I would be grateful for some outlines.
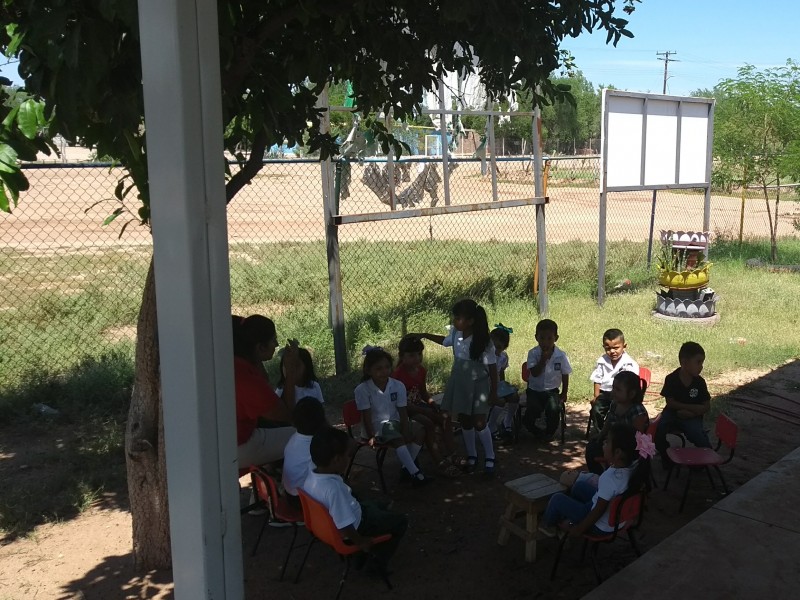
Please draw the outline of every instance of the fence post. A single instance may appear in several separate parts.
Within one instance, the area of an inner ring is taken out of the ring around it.
[[[536,224],[537,268],[539,289],[538,302],[540,316],[547,316],[549,312],[549,306],[547,284],[546,235],[545,204],[536,204]],[[534,109],[534,115],[532,127],[532,138],[534,189],[537,197],[543,196],[542,150],[541,145],[541,119],[540,110],[537,105]]]
[[[334,187],[334,177],[331,158],[328,158],[321,162],[321,184],[322,188],[329,284],[330,301],[329,306],[329,319],[333,337],[335,360],[335,371],[338,376],[348,371],[348,364],[343,305],[342,283],[338,236],[338,229],[333,218],[338,214],[338,209]],[[330,116],[327,85],[319,97],[318,105],[326,109],[321,120],[320,127],[323,134],[330,130]]]

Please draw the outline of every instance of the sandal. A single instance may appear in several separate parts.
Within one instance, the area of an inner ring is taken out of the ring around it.
[[[483,473],[486,478],[492,478],[496,475],[495,466],[495,462],[496,462],[494,458],[486,458],[484,464],[484,468]]]
[[[463,472],[470,474],[474,472],[476,468],[477,462],[477,456],[468,456],[462,466]]]

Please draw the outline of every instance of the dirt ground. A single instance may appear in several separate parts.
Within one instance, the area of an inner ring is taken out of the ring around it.
[[[495,595],[505,598],[579,598],[596,586],[590,565],[578,563],[578,544],[569,545],[555,582],[548,579],[556,542],[544,539],[538,543],[538,561],[526,564],[522,541],[513,537],[506,547],[497,546],[498,520],[504,509],[503,482],[537,471],[556,478],[563,469],[581,466],[587,405],[569,406],[567,440],[563,446],[557,441],[541,444],[524,435],[516,445],[499,448],[498,478],[487,482],[477,474],[453,480],[437,479],[431,486],[416,491],[398,481],[399,467],[392,456],[384,466],[395,510],[409,514],[411,525],[392,564],[394,591],[388,592],[380,582],[353,571],[347,585],[349,597],[486,598]],[[125,508],[125,490],[117,490],[91,509],[69,521],[39,527],[25,539],[0,541],[0,600],[140,599],[173,597],[169,573],[133,574],[130,553],[130,517]],[[797,426],[800,422],[800,359],[769,372],[743,371],[730,373],[709,382],[724,412],[732,416],[741,429],[735,459],[723,468],[730,487],[734,490],[797,446]],[[313,549],[299,584],[291,583],[305,549],[296,550],[290,561],[286,582],[277,581],[292,531],[268,528],[256,557],[249,556],[263,517],[242,516],[245,581],[248,598],[308,599],[332,596],[338,583],[341,564],[328,549],[320,545]],[[656,465],[655,473],[660,488],[652,491],[639,538],[645,552],[721,498],[705,478],[695,477],[684,514],[677,512],[685,474],[664,492],[662,470]],[[30,453],[47,449],[55,443],[54,437],[29,439],[16,432],[0,430],[0,474],[4,485],[13,485],[17,477],[26,476],[25,462]],[[612,574],[636,558],[626,544],[600,549],[605,573]],[[355,471],[352,481],[353,488],[366,497],[380,497],[376,474],[369,469]],[[653,389],[657,389],[667,372],[653,372]],[[651,415],[656,412],[654,395],[645,400]],[[306,543],[308,534],[301,529],[297,543]],[[362,451],[361,462],[373,459]],[[331,408],[333,420],[339,415]]]
[[[151,244],[148,230],[132,224],[119,239],[120,228],[132,216],[126,213],[105,228],[101,221],[120,204],[112,199],[119,172],[96,168],[44,169],[26,170],[32,189],[24,194],[13,214],[0,219],[0,248],[10,248],[42,254]],[[300,242],[324,240],[324,228],[319,163],[277,164],[267,164],[251,183],[240,192],[228,208],[228,235],[231,243]],[[526,242],[535,240],[534,207],[525,207],[347,225],[339,227],[340,243],[361,240],[396,241],[466,239],[481,241],[496,239]],[[555,177],[547,192],[550,202],[546,210],[548,244],[575,240],[594,241],[598,239],[599,187],[580,187],[566,175],[571,172],[586,174],[597,166],[575,159],[575,165],[561,164],[562,177]],[[608,194],[607,236],[609,240],[647,240],[650,222],[652,195],[650,191]],[[657,196],[655,229],[699,229],[703,222],[703,194],[696,191],[683,193],[660,191]],[[486,202],[492,200],[492,178],[481,176],[479,163],[463,163],[450,175],[451,204]],[[523,162],[501,162],[497,188],[499,200],[527,198],[534,195],[531,177]],[[362,165],[354,165],[349,197],[341,201],[340,214],[370,213],[389,210],[361,180]],[[739,231],[741,198],[714,194],[711,201],[711,230],[735,236]],[[747,200],[743,226],[745,235],[768,236],[768,220],[764,200]],[[782,202],[778,235],[794,234],[792,220],[800,217],[800,202]],[[444,204],[444,190],[441,183],[437,187],[440,206]],[[132,191],[128,208],[135,211],[138,206]],[[411,184],[404,181],[398,188],[398,193]]]

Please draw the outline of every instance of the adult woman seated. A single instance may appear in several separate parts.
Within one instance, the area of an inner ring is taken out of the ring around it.
[[[291,425],[291,414],[295,403],[294,392],[300,363],[295,345],[289,343],[284,350],[285,387],[282,398],[277,396],[270,383],[262,362],[272,359],[278,344],[274,322],[260,314],[245,318],[233,316],[234,368],[236,395],[238,462],[240,468],[282,460],[285,445],[295,430]]]

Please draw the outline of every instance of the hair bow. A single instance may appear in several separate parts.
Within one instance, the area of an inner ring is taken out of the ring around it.
[[[366,345],[362,350],[362,356],[365,356],[371,352],[376,351],[381,351],[384,349],[380,346],[378,346]]]
[[[652,437],[648,434],[643,434],[637,431],[636,434],[636,449],[640,457],[644,459],[654,458],[656,452],[656,448],[653,442]]]
[[[496,329],[500,329],[510,334],[514,333],[513,332],[513,329],[502,324],[503,323],[499,323],[494,325],[495,330]]]

